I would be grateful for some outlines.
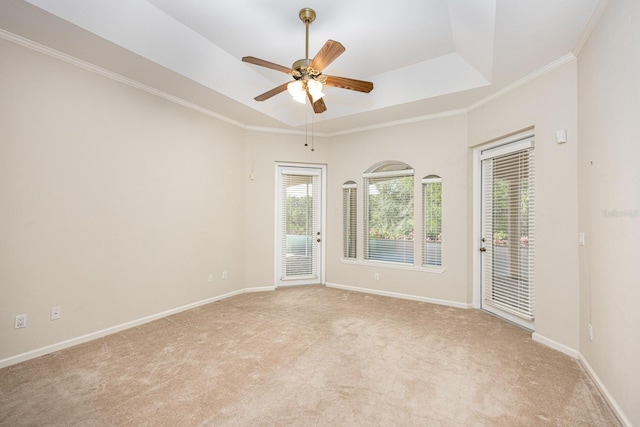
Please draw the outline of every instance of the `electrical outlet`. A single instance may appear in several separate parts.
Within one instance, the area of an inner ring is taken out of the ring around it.
[[[27,315],[25,314],[15,315],[15,329],[24,328],[27,326]]]
[[[379,273],[374,273],[374,280],[378,281],[380,278],[380,277]]]
[[[213,282],[213,275],[211,272],[208,276],[208,282],[211,283]]]
[[[223,280],[228,278],[228,275],[226,271],[223,271],[222,274],[222,278]]]
[[[61,318],[62,317],[62,313],[60,305],[55,307],[52,307],[50,310],[50,319],[53,320],[57,320]]]

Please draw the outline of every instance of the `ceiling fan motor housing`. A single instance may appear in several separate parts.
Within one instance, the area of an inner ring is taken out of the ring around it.
[[[292,68],[294,70],[300,71],[302,73],[306,72],[307,69],[311,62],[311,59],[307,58],[303,59],[301,59],[293,63]]]

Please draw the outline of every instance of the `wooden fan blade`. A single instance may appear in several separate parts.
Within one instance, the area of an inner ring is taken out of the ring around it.
[[[318,99],[314,104],[311,94],[307,91],[307,94],[308,98],[312,105],[314,112],[318,114],[321,113],[325,112],[327,109],[326,105],[323,99],[323,98]]]
[[[310,64],[310,67],[318,71],[322,71],[331,63],[336,59],[346,50],[342,44],[336,41],[328,40],[325,44],[315,56]]]
[[[250,56],[242,57],[242,61],[245,62],[264,67],[283,72],[288,74],[292,72],[291,68],[286,67],[264,60]]]
[[[264,101],[278,94],[287,90],[287,86],[290,82],[287,82],[268,91],[254,98],[257,101]]]
[[[327,109],[327,108],[323,98],[320,99],[314,103],[312,105],[315,113],[322,113],[328,110]]]
[[[326,79],[326,85],[328,86],[351,90],[368,93],[373,89],[373,83],[365,81],[347,78],[342,77],[325,75]]]

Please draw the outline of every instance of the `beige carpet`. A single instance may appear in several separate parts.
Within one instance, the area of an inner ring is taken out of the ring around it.
[[[72,426],[255,426],[372,426],[483,426],[611,426],[620,425],[577,361],[532,341],[527,332],[484,313],[344,291],[312,285],[238,296],[144,325],[82,345],[0,370],[0,426]]]

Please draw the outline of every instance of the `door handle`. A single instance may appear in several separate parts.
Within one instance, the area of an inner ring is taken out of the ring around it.
[[[486,248],[485,247],[481,247],[480,250],[482,252],[486,252]]]

